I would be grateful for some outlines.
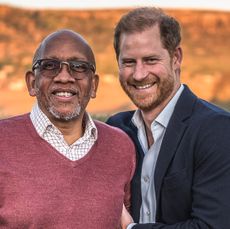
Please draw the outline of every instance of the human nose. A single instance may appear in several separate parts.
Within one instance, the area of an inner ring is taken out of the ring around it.
[[[148,73],[147,69],[146,68],[142,62],[137,62],[135,66],[133,74],[133,78],[137,81],[140,81],[147,77]]]
[[[64,61],[60,63],[60,68],[58,74],[55,76],[54,81],[57,81],[55,82],[59,81],[63,83],[69,82],[73,82],[75,81],[71,74],[70,67],[68,62],[64,62]]]

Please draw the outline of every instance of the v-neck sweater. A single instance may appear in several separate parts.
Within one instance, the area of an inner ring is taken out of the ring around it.
[[[86,156],[76,161],[71,161],[61,154],[38,135],[29,117],[29,114],[19,116],[0,121],[0,227],[7,228],[31,228],[80,229],[84,228],[97,229],[115,229],[119,223],[123,201],[128,202],[129,196],[129,184],[133,175],[135,167],[135,150],[132,142],[126,134],[118,129],[97,121],[95,123],[98,130],[98,139]]]

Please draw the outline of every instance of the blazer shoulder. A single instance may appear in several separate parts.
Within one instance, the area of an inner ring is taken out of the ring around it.
[[[195,111],[196,115],[196,117],[204,122],[209,121],[214,122],[214,120],[217,121],[225,120],[228,121],[230,120],[230,113],[227,111],[217,106],[216,105],[201,99],[198,99],[198,100]],[[216,123],[212,123],[212,125],[214,124]]]
[[[121,112],[117,113],[111,116],[107,119],[106,123],[110,125],[119,127],[125,125],[125,126],[130,123],[131,120],[135,111],[136,110],[131,110],[133,111],[129,111]]]

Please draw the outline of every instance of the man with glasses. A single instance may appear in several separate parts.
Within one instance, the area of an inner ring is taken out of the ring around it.
[[[51,34],[42,41],[34,56],[32,70],[26,73],[26,82],[30,96],[36,96],[37,102],[30,113],[0,121],[0,227],[9,228],[89,228],[93,229],[104,228],[117,228],[120,222],[123,200],[129,208],[129,183],[132,177],[135,165],[135,155],[133,143],[125,133],[118,129],[93,120],[85,110],[90,98],[95,98],[99,79],[96,73],[96,66],[93,52],[83,37],[71,30],[61,30]]]

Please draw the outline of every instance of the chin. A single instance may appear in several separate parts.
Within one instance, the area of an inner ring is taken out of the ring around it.
[[[145,98],[141,99],[137,99],[131,98],[134,104],[141,110],[146,111],[150,111],[156,108],[162,104],[163,100],[159,99],[149,98],[145,100],[143,99]]]
[[[49,112],[55,119],[65,121],[71,121],[76,119],[80,117],[81,111],[81,107],[79,106],[77,106],[76,109],[68,112],[67,111],[63,112],[59,111],[55,109],[50,108],[49,111]]]

